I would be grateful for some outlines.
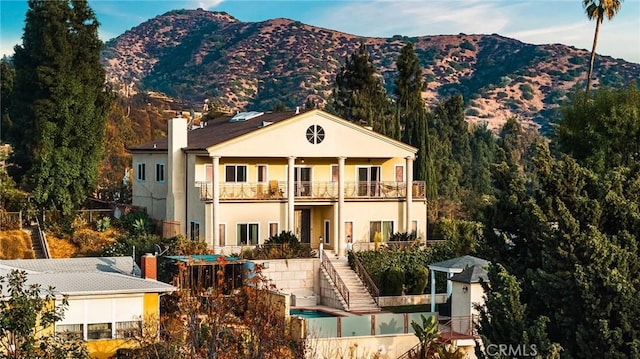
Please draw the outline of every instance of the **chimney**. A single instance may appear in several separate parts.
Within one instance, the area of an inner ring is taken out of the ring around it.
[[[150,253],[146,253],[141,259],[141,275],[143,279],[157,280],[157,260],[156,256]]]

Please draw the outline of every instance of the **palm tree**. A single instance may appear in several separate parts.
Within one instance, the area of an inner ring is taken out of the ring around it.
[[[590,89],[594,62],[595,60],[595,53],[599,31],[600,24],[603,22],[605,15],[609,21],[616,15],[620,8],[622,0],[582,0],[585,11],[589,20],[596,19],[596,25],[592,49],[590,59],[586,91],[588,93]]]

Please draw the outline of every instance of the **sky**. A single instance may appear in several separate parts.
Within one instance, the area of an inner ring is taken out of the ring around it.
[[[253,22],[276,18],[287,18],[307,24],[367,37],[417,36],[451,34],[498,34],[532,44],[545,44],[558,43],[591,50],[596,21],[589,21],[582,7],[582,0],[384,0],[378,1],[362,0],[178,0],[88,0],[101,24],[99,34],[103,42],[115,37],[147,20],[172,10],[200,8],[213,11],[224,11],[241,21]],[[640,0],[623,0],[620,11],[612,21],[606,20],[601,26],[596,53],[622,59],[640,64]],[[0,55],[11,55],[15,45],[21,42],[27,4],[27,0],[0,0]]]

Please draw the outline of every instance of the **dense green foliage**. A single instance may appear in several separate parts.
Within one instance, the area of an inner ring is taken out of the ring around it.
[[[377,74],[364,45],[361,44],[358,51],[348,57],[335,78],[335,84],[329,105],[328,110],[345,119],[362,125],[371,126],[376,131],[396,137],[399,132],[399,128],[392,120],[389,100],[384,89],[381,76]]]
[[[25,359],[47,358],[56,359],[80,359],[89,357],[85,344],[80,340],[65,340],[61,337],[53,335],[47,332],[54,324],[62,319],[67,306],[66,298],[55,304],[54,288],[43,289],[40,285],[27,283],[27,273],[23,271],[13,270],[5,276],[0,276],[0,290],[3,294],[0,300],[0,358]]]
[[[640,295],[638,291],[640,280],[638,237],[640,233],[640,216],[637,211],[640,200],[640,169],[637,164],[630,168],[620,167],[600,176],[576,163],[571,157],[564,155],[554,160],[545,144],[538,144],[533,159],[534,167],[531,173],[522,173],[504,163],[496,167],[495,173],[498,186],[498,199],[488,223],[499,231],[487,231],[485,235],[489,244],[486,256],[501,264],[521,282],[521,299],[527,307],[528,320],[548,316],[547,332],[549,340],[560,344],[569,357],[637,357],[640,353],[640,333],[635,325],[640,317]],[[498,288],[500,283],[491,283]],[[499,287],[500,292],[508,289]]]
[[[15,68],[15,79],[10,107],[11,121],[7,138],[15,148],[16,175],[31,192],[37,204],[48,209],[56,209],[68,213],[79,206],[95,188],[102,155],[105,121],[111,100],[111,95],[105,88],[105,72],[100,63],[100,51],[102,44],[98,37],[98,21],[86,1],[57,0],[53,1],[29,0],[22,45],[16,46],[13,60]]]
[[[604,173],[619,166],[629,167],[640,160],[640,90],[635,83],[630,83],[627,87],[619,89],[604,88],[588,94],[580,92],[575,95],[571,104],[563,108],[563,118],[557,128],[557,145],[559,150],[570,155],[583,165],[598,173]]]

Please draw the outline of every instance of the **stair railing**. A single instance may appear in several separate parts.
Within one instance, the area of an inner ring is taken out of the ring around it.
[[[422,345],[422,343],[419,343],[407,351],[397,358],[398,359],[407,359],[418,358],[420,354]]]
[[[345,301],[348,309],[350,305],[350,294],[348,288],[338,274],[335,268],[329,259],[329,256],[323,249],[321,265],[327,272],[329,276],[339,293]]]
[[[48,244],[46,240],[45,235],[41,228],[38,216],[34,216],[36,221],[36,224],[38,232],[38,236],[43,252],[45,259],[49,259],[50,257],[49,249]]]
[[[361,280],[378,307],[380,307],[379,303],[379,299],[380,293],[375,283],[370,276],[358,258],[354,253],[352,256],[353,257],[354,269],[356,273]]]

